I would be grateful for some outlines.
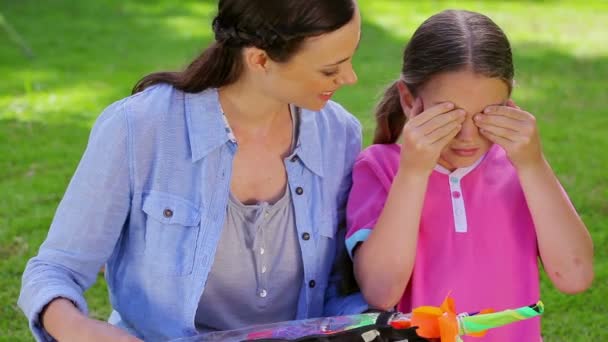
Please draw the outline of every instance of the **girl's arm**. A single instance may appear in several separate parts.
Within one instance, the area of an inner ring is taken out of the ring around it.
[[[548,163],[543,156],[535,118],[529,113],[522,110],[509,100],[506,106],[490,106],[480,115],[476,115],[476,122],[485,136],[504,148],[517,171],[536,230],[540,255],[547,274],[557,288],[564,293],[575,293],[583,291],[590,286],[593,278],[593,246],[591,238],[584,224],[569,201]]]
[[[434,106],[423,112],[423,105],[421,99],[416,99],[410,108],[405,100],[403,85],[399,83],[403,110],[408,118],[402,133],[403,140],[399,170],[394,178],[384,207],[369,237],[354,253],[354,264],[355,276],[365,298],[372,307],[386,310],[394,307],[401,297],[410,279],[415,260],[421,214],[429,176],[438,161],[441,150],[458,134],[466,112],[454,109],[453,103],[445,103]]]
[[[403,294],[411,275],[415,259],[421,213],[428,180],[428,175],[412,173],[405,170],[400,170],[395,177],[382,212],[369,238],[354,251],[354,270],[357,281],[368,304],[372,307],[384,310],[389,310],[395,306]]]
[[[538,164],[518,170],[520,181],[535,225],[540,255],[546,272],[555,286],[562,292],[572,294],[584,291],[591,285],[594,274],[593,269],[593,245],[590,235],[581,219],[570,202],[546,160],[543,158]]]

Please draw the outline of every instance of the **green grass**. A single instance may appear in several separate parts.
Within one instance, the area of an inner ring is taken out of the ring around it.
[[[32,341],[25,320],[16,305],[22,272],[28,259],[35,254],[45,236],[56,207],[84,149],[91,124],[100,111],[111,102],[127,95],[135,81],[146,73],[162,69],[175,69],[184,66],[210,39],[210,23],[215,5],[215,1],[189,0],[67,1],[0,0],[0,13],[33,51],[34,57],[30,59],[0,24],[0,250],[0,341]],[[592,288],[584,294],[573,296],[560,294],[543,278],[543,296],[547,309],[543,325],[545,341],[606,341],[606,298],[608,294],[608,261],[606,245],[608,241],[608,110],[608,102],[605,89],[608,72],[608,26],[608,2],[600,1],[584,4],[551,1],[415,2],[380,0],[360,0],[364,21],[362,46],[355,60],[360,83],[341,91],[336,98],[360,118],[365,127],[365,140],[369,143],[373,126],[372,108],[384,85],[398,75],[403,46],[415,28],[428,16],[444,8],[463,8],[482,12],[493,18],[507,33],[514,47],[517,85],[514,96],[517,103],[538,117],[546,154],[593,235],[596,248],[596,279]],[[102,278],[87,294],[93,316],[103,319],[109,314],[109,306]]]

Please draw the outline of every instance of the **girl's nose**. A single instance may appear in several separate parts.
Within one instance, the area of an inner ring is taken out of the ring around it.
[[[474,116],[470,115],[467,115],[467,116],[464,122],[463,121],[462,127],[460,131],[457,135],[456,137],[458,140],[470,142],[474,140],[474,139],[479,133],[478,127],[474,124],[472,117]]]

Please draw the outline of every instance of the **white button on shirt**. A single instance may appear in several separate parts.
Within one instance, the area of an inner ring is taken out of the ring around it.
[[[462,192],[461,184],[461,180],[478,166],[485,157],[484,154],[479,160],[469,167],[457,169],[451,172],[440,164],[435,167],[436,171],[449,175],[449,181],[455,228],[454,228],[457,233],[466,233],[468,230],[468,226],[466,214],[466,208],[465,199]]]

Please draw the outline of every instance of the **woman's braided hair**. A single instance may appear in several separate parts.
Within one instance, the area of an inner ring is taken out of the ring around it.
[[[212,27],[215,34],[215,40],[219,43],[223,44],[228,47],[239,48],[241,47],[254,46],[264,50],[285,44],[288,38],[277,32],[271,27],[258,28],[251,32],[247,32],[238,26],[228,26],[222,25],[221,19],[218,15],[213,21]]]
[[[218,88],[235,82],[240,76],[243,70],[242,49],[249,47],[255,47],[264,50],[272,60],[281,63],[286,62],[297,53],[307,38],[334,31],[347,24],[355,14],[355,0],[220,0],[218,4],[218,13],[211,25],[216,40],[183,71],[177,72],[159,72],[148,75],[139,81],[132,90],[134,94],[156,84],[165,83],[185,92],[194,93],[203,91],[209,88]]]

